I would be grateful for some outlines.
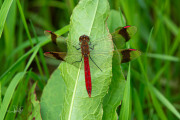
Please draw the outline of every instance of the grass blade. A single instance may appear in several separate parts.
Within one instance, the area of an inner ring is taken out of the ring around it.
[[[15,62],[7,71],[3,73],[4,74],[0,76],[0,80],[2,83],[3,86],[5,79],[4,78],[10,74],[11,74],[11,72],[15,69],[16,69],[17,66],[23,62],[21,61],[24,61],[31,53],[40,48],[40,46],[42,46],[48,43],[49,41],[50,43],[50,40],[46,40],[40,43],[30,50]]]
[[[170,102],[154,87],[152,85],[151,88],[156,96],[164,105],[165,106],[179,119],[180,119],[180,114]]]
[[[153,106],[154,106],[157,113],[159,117],[163,120],[167,120],[166,116],[165,115],[161,106],[158,101],[154,95],[154,94],[149,86],[150,82],[149,84],[149,80],[146,73],[144,69],[144,67],[142,63],[142,61],[143,60],[139,59],[139,63],[140,67],[145,79],[145,83],[147,84],[145,84],[148,88],[149,93],[150,91],[151,98],[153,102]]]
[[[149,57],[157,59],[166,60],[174,62],[180,62],[180,59],[176,57],[168,55],[161,54],[147,53],[147,57]]]
[[[131,85],[130,80],[130,65],[129,63],[128,75],[127,76],[127,80],[124,92],[124,94],[122,102],[122,106],[121,107],[119,119],[122,120],[129,120],[131,118],[130,115],[131,117],[130,112],[130,83]]]
[[[21,72],[17,74],[16,75],[13,79],[9,86],[8,87],[3,100],[0,110],[0,120],[3,120],[5,116],[5,115],[8,110],[7,110],[9,105],[14,92],[16,87],[21,79],[23,78],[26,72]]]
[[[17,3],[21,17],[22,20],[25,28],[26,33],[30,42],[32,49],[34,47],[33,44],[31,36],[29,31],[25,17],[20,3],[19,0],[17,0]],[[35,60],[39,71],[42,76],[43,76],[43,74],[40,63],[37,57],[38,56],[35,56]]]
[[[1,106],[2,99],[1,92],[1,81],[0,83],[0,108]]]
[[[137,92],[136,89],[133,89],[133,99],[134,103],[133,101],[135,109],[135,114],[137,118],[137,120],[144,120],[143,115],[143,113],[141,103]]]
[[[3,3],[3,4],[0,11],[0,37],[1,39],[2,32],[4,27],[5,21],[7,17],[9,10],[13,1],[14,0],[5,0]]]
[[[49,72],[46,64],[45,59],[42,48],[40,48],[39,51],[40,58],[44,69],[45,73],[47,76],[48,79],[49,77]],[[35,30],[33,24],[31,20],[30,21],[33,33],[35,37],[37,43],[39,43],[39,41]]]
[[[146,54],[148,52],[150,44],[150,40],[152,39],[152,35],[154,28],[153,26],[150,32],[149,38],[148,39],[148,43],[146,49]]]
[[[162,107],[159,102],[156,98],[153,91],[152,92],[149,86],[149,88],[150,92],[153,104],[155,108],[157,113],[161,120],[167,120],[167,118],[163,111]]]

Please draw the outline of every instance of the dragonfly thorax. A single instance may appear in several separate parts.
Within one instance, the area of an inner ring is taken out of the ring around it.
[[[81,50],[82,54],[84,57],[88,57],[90,53],[89,48],[89,44],[88,43],[90,39],[89,40],[89,36],[85,35],[83,35],[79,37],[79,40],[81,44]]]

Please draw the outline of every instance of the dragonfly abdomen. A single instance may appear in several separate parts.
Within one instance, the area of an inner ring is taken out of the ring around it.
[[[89,97],[91,97],[91,89],[92,91],[91,78],[90,70],[89,61],[89,57],[88,56],[84,56],[84,64],[85,78],[86,87]]]

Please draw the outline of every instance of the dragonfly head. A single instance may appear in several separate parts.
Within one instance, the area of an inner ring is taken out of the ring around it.
[[[89,36],[85,35],[83,35],[79,37],[79,41],[82,42],[89,42],[90,40]]]

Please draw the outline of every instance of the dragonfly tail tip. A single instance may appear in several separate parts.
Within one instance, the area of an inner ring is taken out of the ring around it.
[[[88,93],[89,97],[90,99],[91,97],[91,93]]]

